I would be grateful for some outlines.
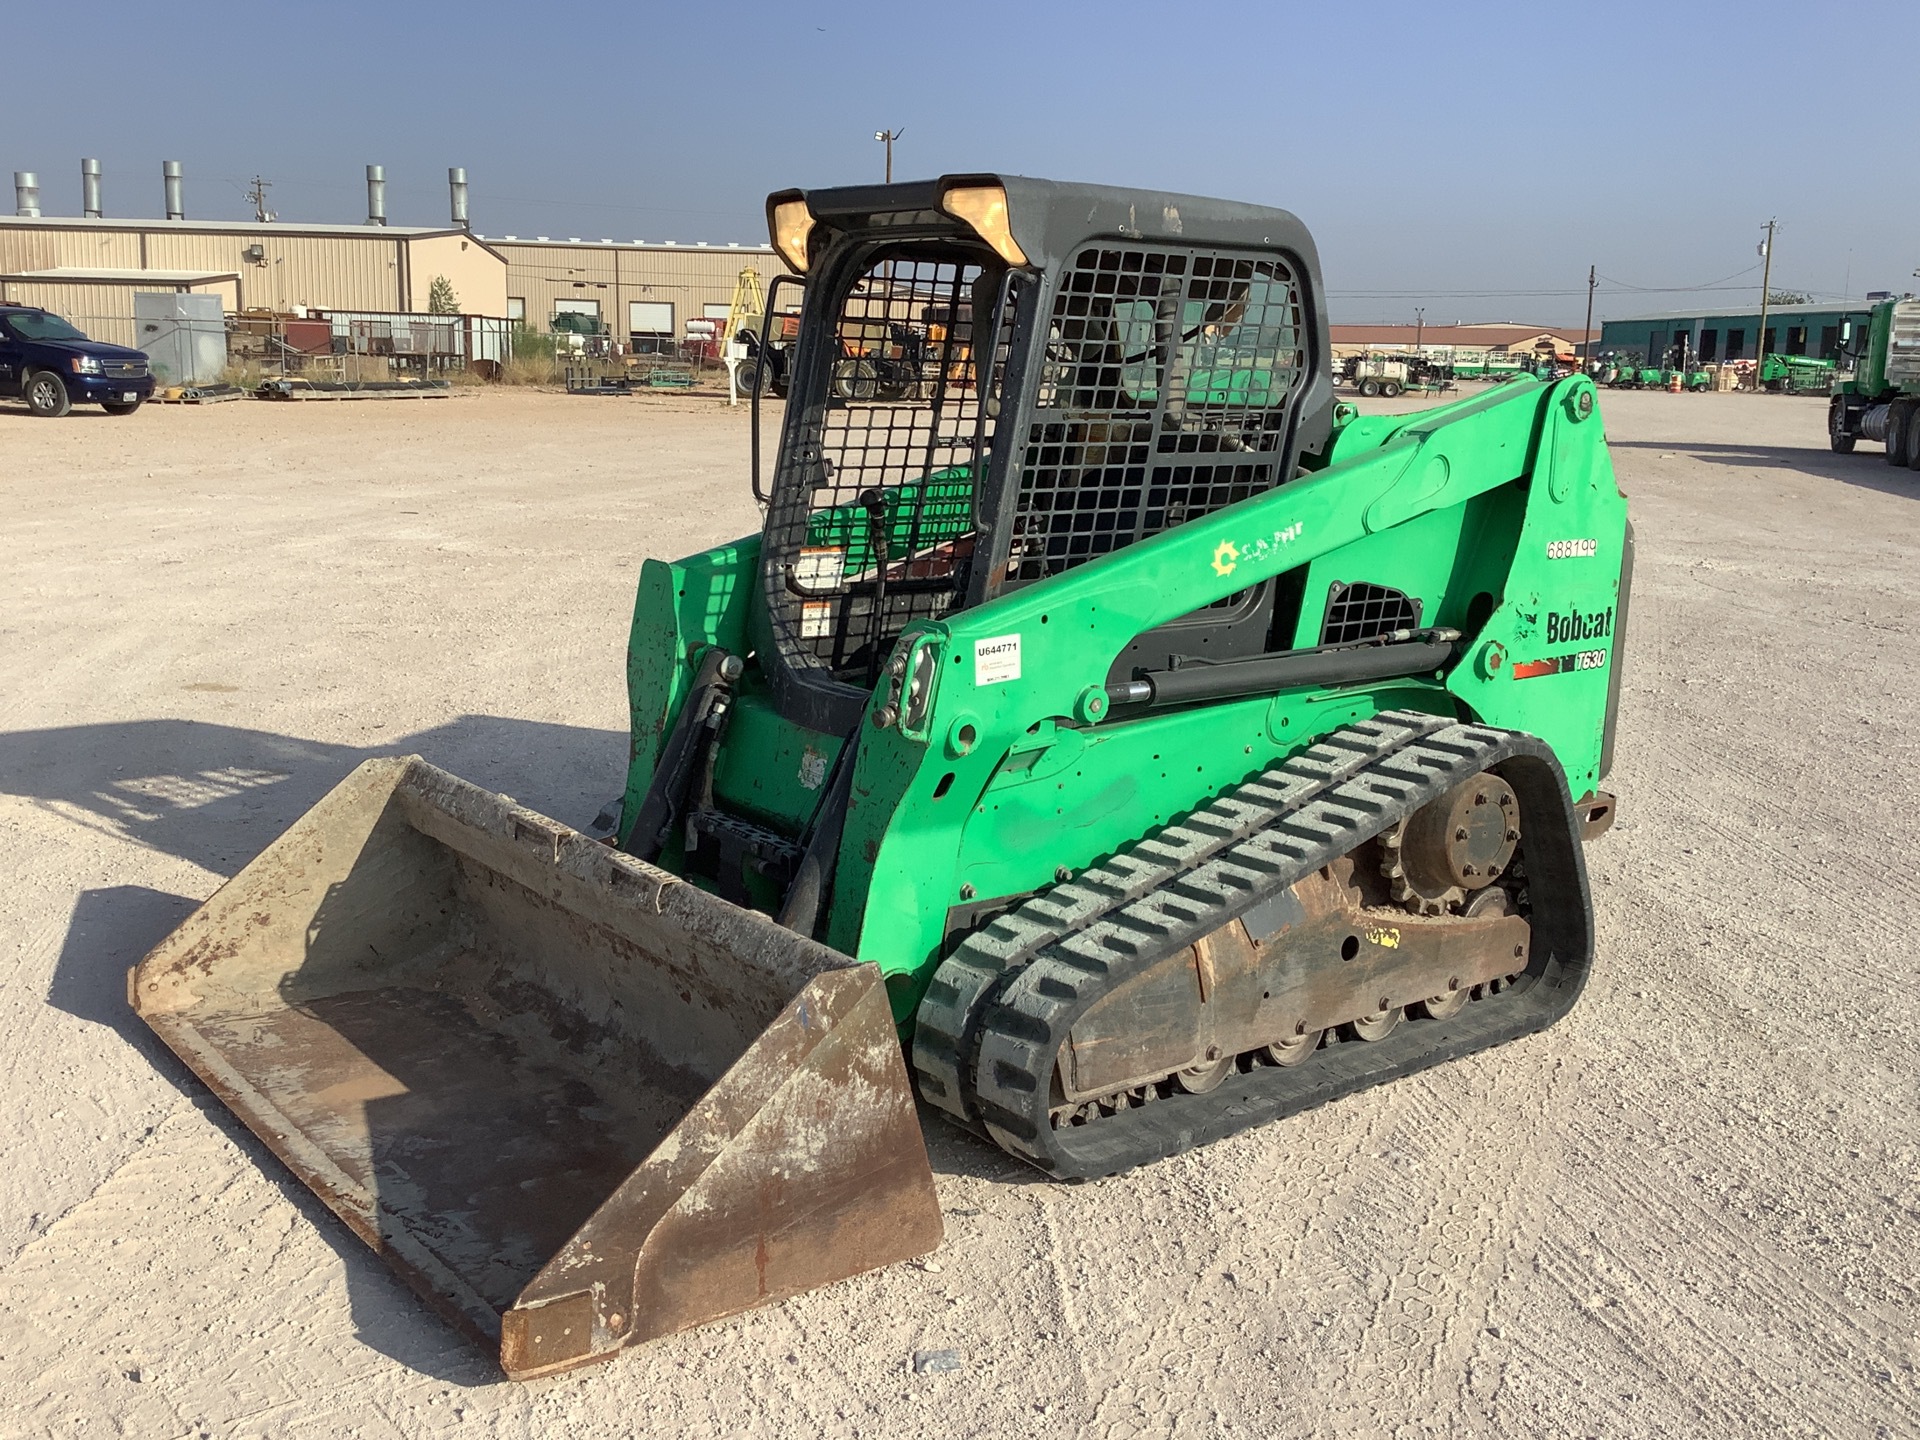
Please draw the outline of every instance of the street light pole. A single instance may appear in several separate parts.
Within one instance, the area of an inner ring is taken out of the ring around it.
[[[1754,377],[1756,391],[1761,388],[1761,374],[1766,362],[1766,338],[1770,296],[1770,271],[1776,220],[1770,219],[1766,224],[1767,238],[1761,247],[1764,262],[1763,267],[1762,300],[1756,350],[1757,361]]]
[[[1416,343],[1415,348],[1417,356],[1423,355],[1423,347],[1422,342],[1424,318],[1424,307],[1416,307]]]
[[[1582,371],[1587,370],[1591,360],[1591,343],[1594,293],[1597,281],[1597,266],[1590,265],[1586,319],[1583,330],[1582,353]]]
[[[904,129],[887,129],[875,132],[874,139],[885,144],[885,183],[892,184],[893,154],[893,143],[904,134]]]

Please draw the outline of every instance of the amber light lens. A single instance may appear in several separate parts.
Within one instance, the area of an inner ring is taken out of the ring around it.
[[[1010,265],[1025,266],[1030,262],[1011,235],[1006,193],[1002,186],[965,186],[948,189],[941,197],[941,207],[950,214],[964,221]]]
[[[816,222],[803,199],[795,199],[782,202],[774,207],[771,242],[795,272],[804,274],[808,268],[808,239]]]

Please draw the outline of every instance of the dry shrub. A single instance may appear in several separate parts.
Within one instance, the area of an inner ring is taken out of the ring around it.
[[[520,354],[508,359],[501,365],[499,378],[502,383],[516,385],[555,385],[564,382],[563,366],[550,354]]]

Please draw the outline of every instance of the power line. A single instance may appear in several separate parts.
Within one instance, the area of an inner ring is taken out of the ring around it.
[[[1511,290],[1327,290],[1329,298],[1407,299],[1478,299],[1575,297],[1587,295],[1587,287]],[[1643,287],[1630,290],[1615,289],[1603,285],[1595,287],[1598,294],[1605,295],[1673,293],[1686,294],[1710,291],[1751,290],[1751,286],[1667,287]]]
[[[1598,278],[1624,290],[1652,293],[1730,288],[1749,288],[1743,286],[1737,287],[1727,284],[1762,268],[1758,263],[1733,274],[1701,285],[1680,287],[1645,287],[1603,276]]]
[[[1328,290],[1329,298],[1360,299],[1468,299],[1557,298],[1587,295],[1588,286],[1573,288],[1555,288],[1504,290]],[[1756,264],[1734,274],[1701,284],[1678,286],[1642,286],[1604,276],[1596,276],[1598,283],[1593,287],[1596,294],[1687,294],[1727,290],[1744,290],[1752,287],[1729,283],[1762,268]]]

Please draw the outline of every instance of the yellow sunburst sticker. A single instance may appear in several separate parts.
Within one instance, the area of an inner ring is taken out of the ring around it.
[[[1231,541],[1222,541],[1214,552],[1212,567],[1217,575],[1224,577],[1233,573],[1241,553]]]

